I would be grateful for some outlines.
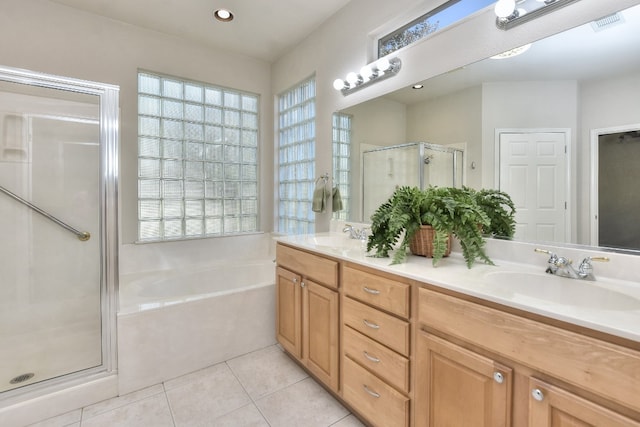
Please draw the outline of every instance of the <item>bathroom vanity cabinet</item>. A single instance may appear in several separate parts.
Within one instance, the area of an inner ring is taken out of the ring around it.
[[[383,271],[365,258],[360,262],[279,243],[277,247],[277,335],[283,347],[361,418],[373,426],[396,427],[484,426],[489,427],[585,427],[589,426],[640,427],[640,343],[462,293],[404,276]]]
[[[640,406],[640,352],[581,333],[576,328],[564,327],[557,322],[544,322],[533,319],[525,313],[512,312],[437,291],[422,287],[418,291],[418,323],[416,367],[416,427],[448,425],[557,427],[574,426],[640,427],[637,417]],[[636,414],[636,421],[621,413]]]
[[[410,418],[410,364],[411,342],[410,303],[411,286],[407,280],[344,263],[342,267],[341,283],[342,287],[341,304],[342,314],[342,395],[345,401],[374,425],[387,426],[408,426]]]
[[[278,244],[276,254],[276,329],[277,339],[284,349],[299,360],[304,366],[333,391],[337,392],[339,384],[339,352],[338,271],[338,262],[330,259]]]

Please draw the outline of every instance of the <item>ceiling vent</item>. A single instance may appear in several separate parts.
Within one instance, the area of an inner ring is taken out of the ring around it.
[[[595,32],[601,31],[624,23],[624,17],[619,13],[615,13],[606,16],[591,22],[591,26]]]

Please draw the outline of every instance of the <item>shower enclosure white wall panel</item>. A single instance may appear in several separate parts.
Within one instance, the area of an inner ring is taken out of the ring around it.
[[[38,213],[5,195],[0,195],[0,230],[6,238],[0,259],[0,270],[5,271],[0,289],[0,361],[0,392],[102,364],[100,300],[100,258],[99,141],[100,137],[98,100],[95,96],[74,94],[71,100],[2,92],[0,96],[2,124],[8,125],[3,130],[3,146],[0,156],[0,185],[64,221],[90,233],[94,238],[84,242]],[[33,378],[22,381],[13,380],[21,375],[33,374]],[[58,97],[53,92],[45,96]]]

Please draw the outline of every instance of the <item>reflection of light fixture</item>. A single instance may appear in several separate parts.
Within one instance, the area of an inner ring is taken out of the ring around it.
[[[531,47],[531,43],[529,44],[512,49],[509,50],[494,56],[490,57],[492,59],[504,59],[513,57],[521,54],[525,52]]]
[[[229,22],[233,20],[234,16],[232,12],[226,9],[217,9],[213,14],[214,18],[222,22]]]
[[[506,30],[523,23],[544,15],[562,7],[566,6],[579,0],[498,0],[495,5],[496,21],[496,26],[501,29]]]
[[[336,79],[333,83],[333,87],[337,90],[341,90],[344,96],[357,89],[361,88],[369,84],[397,74],[401,67],[401,61],[397,58],[390,59],[383,57],[376,61],[362,67],[359,74],[354,72],[348,73],[345,79]]]
[[[415,84],[411,87],[414,89],[421,89],[425,86],[422,84]]]

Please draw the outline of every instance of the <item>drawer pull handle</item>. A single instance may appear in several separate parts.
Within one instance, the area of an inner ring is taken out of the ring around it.
[[[375,398],[380,398],[380,394],[373,391],[366,385],[363,385],[363,389],[369,394]]]
[[[544,395],[542,391],[541,390],[536,388],[532,390],[532,397],[537,401],[541,401],[544,399]]]
[[[380,327],[380,326],[374,323],[370,322],[365,319],[364,318],[363,322],[365,325],[366,326],[373,329],[379,329]]]
[[[370,355],[367,351],[363,351],[364,356],[369,360],[375,363],[379,363],[380,361],[381,360],[375,357]]]
[[[364,285],[363,290],[366,292],[373,295],[377,295],[381,293],[380,292],[379,290],[370,288]]]

